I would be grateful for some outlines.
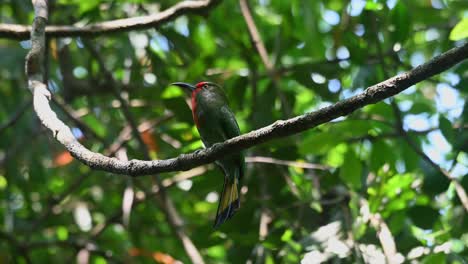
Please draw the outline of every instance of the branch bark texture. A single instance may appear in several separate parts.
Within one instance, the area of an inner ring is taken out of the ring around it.
[[[84,26],[51,25],[46,27],[45,30],[47,37],[87,37],[134,30],[151,28],[156,27],[168,21],[185,14],[205,12],[209,9],[220,3],[220,0],[208,0],[188,1],[183,1],[159,13],[152,15],[121,19],[96,23]],[[24,25],[12,24],[0,24],[0,38],[6,38],[22,40],[28,39],[31,33],[32,27]]]
[[[378,102],[395,95],[419,82],[442,72],[468,58],[468,42],[463,45],[452,49],[409,71],[388,79],[382,82],[367,88],[364,92],[313,112],[285,120],[279,120],[270,125],[231,139],[196,153],[183,154],[178,157],[164,160],[155,160],[149,161],[137,160],[123,161],[90,151],[78,142],[73,135],[69,127],[62,122],[51,109],[49,104],[50,93],[42,82],[35,81],[31,76],[29,85],[34,94],[34,108],[42,123],[52,132],[54,136],[75,158],[94,169],[102,170],[119,174],[138,176],[164,172],[186,170],[212,162],[229,153],[240,151],[271,140],[288,136],[310,129],[339,117],[347,115],[364,106]],[[36,44],[33,39],[33,51]],[[27,61],[27,65],[32,64]]]

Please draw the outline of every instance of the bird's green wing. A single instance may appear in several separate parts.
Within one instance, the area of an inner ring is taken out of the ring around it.
[[[221,125],[223,132],[224,136],[228,139],[239,136],[240,134],[240,130],[234,115],[231,110],[226,106],[221,107]],[[242,180],[245,168],[244,160],[244,156],[242,152],[238,153],[233,155],[229,159],[234,162],[234,166],[239,169],[235,175]]]
[[[240,130],[234,115],[228,106],[224,106],[222,107],[221,108],[221,113],[219,116],[221,120],[221,128],[226,140],[240,135]]]

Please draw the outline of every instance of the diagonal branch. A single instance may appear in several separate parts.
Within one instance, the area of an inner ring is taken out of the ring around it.
[[[400,263],[398,260],[398,253],[395,240],[388,226],[385,221],[379,213],[373,213],[369,211],[369,206],[368,201],[363,198],[360,198],[361,211],[364,211],[365,217],[363,214],[363,218],[367,218],[372,226],[376,230],[378,238],[382,247],[383,251],[387,261],[387,263],[392,264]],[[362,210],[363,207],[366,210]]]
[[[401,129],[400,132],[402,135],[404,140],[406,141],[416,154],[417,154],[425,161],[436,170],[443,174],[446,178],[447,177],[454,186],[457,195],[466,211],[468,212],[468,196],[465,190],[457,178],[454,178],[450,173],[450,172],[441,167],[419,148],[416,144],[405,131]]]
[[[17,251],[24,259],[24,260],[27,264],[32,263],[31,259],[29,255],[29,248],[24,244],[19,241],[15,236],[15,235],[7,233],[7,232],[0,230],[0,240],[6,240],[7,243],[10,244],[11,248]],[[10,254],[14,254],[16,253],[10,252]]]
[[[247,0],[239,0],[240,9],[246,23],[252,43],[259,55],[267,71],[267,74],[271,80],[274,87],[279,97],[282,107],[283,113],[283,117],[291,117],[291,109],[283,92],[279,88],[279,79],[280,75],[277,75],[274,65],[269,58],[268,53],[265,46],[254,20]]]
[[[259,54],[262,61],[266,68],[269,73],[273,73],[274,67],[268,57],[267,51],[263,42],[256,26],[249,8],[247,0],[239,0],[239,4],[241,9],[241,11],[246,23],[253,43]]]
[[[74,157],[92,168],[121,174],[138,176],[164,172],[186,170],[212,162],[226,154],[249,148],[271,140],[296,134],[332,120],[338,117],[348,115],[358,109],[370,104],[373,104],[395,95],[415,84],[442,72],[468,58],[468,42],[463,45],[452,49],[409,71],[388,79],[382,82],[367,88],[364,92],[313,112],[285,120],[279,120],[270,125],[231,139],[195,153],[183,154],[176,158],[161,160],[144,161],[140,160],[131,160],[127,162],[105,156],[91,151],[79,143],[72,134],[69,127],[59,119],[50,107],[49,103],[50,93],[42,82],[35,81],[35,74],[29,74],[29,86],[34,95],[34,108],[42,123],[53,133],[54,137],[70,151]],[[33,64],[30,59],[28,55],[27,65]],[[33,51],[36,44],[33,40]]]
[[[48,37],[77,37],[94,36],[112,33],[157,27],[166,22],[188,13],[198,13],[207,11],[216,5],[220,3],[220,0],[210,0],[190,1],[189,0],[180,2],[173,6],[159,13],[151,15],[138,17],[121,19],[96,23],[84,26],[76,26],[54,25],[45,27],[45,32]],[[24,40],[29,38],[31,30],[30,26],[14,24],[0,24],[0,38],[6,38]]]
[[[91,137],[105,144],[107,143],[105,138],[104,138],[98,134],[79,118],[77,114],[67,105],[66,105],[62,99],[58,97],[53,97],[52,101],[65,115],[71,121],[84,133],[85,137]]]

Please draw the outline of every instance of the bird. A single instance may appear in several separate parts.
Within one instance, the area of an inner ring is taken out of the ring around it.
[[[237,121],[233,112],[228,105],[228,99],[222,88],[216,83],[206,81],[202,81],[194,85],[182,82],[176,82],[171,84],[183,88],[191,93],[191,102],[193,119],[205,148],[210,147],[215,144],[240,135],[240,130]],[[240,182],[244,175],[245,165],[244,156],[242,152],[226,155],[221,157],[215,162],[224,174],[224,182],[214,223],[215,229],[232,217],[240,207]]]

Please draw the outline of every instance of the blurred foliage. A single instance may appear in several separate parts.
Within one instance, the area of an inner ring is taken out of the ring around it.
[[[436,163],[451,173],[468,191],[468,103],[468,66],[465,62],[396,96],[394,100],[401,110],[396,116],[389,99],[301,134],[260,145],[246,151],[248,157],[263,156],[297,163],[289,167],[277,164],[247,163],[241,210],[217,231],[212,229],[222,178],[221,172],[211,165],[198,176],[180,181],[179,173],[160,174],[165,181],[179,181],[168,188],[168,194],[185,220],[185,229],[208,263],[317,263],[328,260],[332,263],[380,263],[385,259],[375,226],[369,223],[369,217],[380,215],[394,237],[399,260],[418,263],[465,263],[468,256],[468,218],[452,183],[414,150],[421,149]],[[163,159],[194,151],[202,146],[192,120],[185,93],[169,83],[177,81],[195,82],[209,80],[223,84],[244,133],[276,121],[315,110],[360,92],[369,86],[415,66],[466,40],[468,1],[464,0],[351,0],[291,1],[259,0],[249,1],[256,24],[275,68],[275,83],[271,80],[251,41],[237,1],[225,1],[203,16],[193,15],[182,16],[157,28],[102,36],[90,39],[119,83],[138,124],[153,124],[141,136],[154,158]],[[90,263],[163,263],[190,262],[183,248],[151,194],[149,177],[131,178],[93,170],[76,161],[41,126],[29,106],[14,124],[0,133],[0,262],[24,263],[28,257],[35,263],[61,263],[89,258]],[[94,151],[108,154],[111,143],[124,139],[116,155],[120,158],[142,158],[136,138],[120,136],[128,123],[95,57],[91,56],[82,38],[63,38],[49,41],[48,66],[49,87],[84,124],[80,125],[69,118],[63,109],[55,104],[54,109],[86,146]],[[53,4],[50,24],[82,24],[152,14],[176,4],[175,0],[151,1],[48,0]],[[0,125],[12,117],[22,103],[30,100],[23,69],[30,42],[0,39]],[[5,0],[0,2],[0,20],[5,23],[30,24],[33,16],[30,1]],[[267,233],[259,236],[260,218],[267,219]],[[127,216],[121,212],[133,196],[133,207]],[[299,164],[321,164],[320,169],[304,168]]]

